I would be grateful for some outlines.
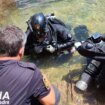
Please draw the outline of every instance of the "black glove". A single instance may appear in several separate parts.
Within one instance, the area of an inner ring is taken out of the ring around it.
[[[43,47],[41,46],[36,46],[38,45],[34,46],[34,52],[38,54],[42,52],[43,51]]]

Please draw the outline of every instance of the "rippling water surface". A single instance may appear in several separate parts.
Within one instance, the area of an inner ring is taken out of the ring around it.
[[[89,35],[90,35],[95,32],[105,33],[105,28],[104,30],[105,24],[105,1],[103,0],[16,0],[16,3],[10,4],[9,5],[5,3],[0,7],[0,26],[4,26],[10,24],[14,24],[21,28],[25,33],[27,26],[26,21],[34,14],[38,12],[42,12],[46,14],[53,13],[55,13],[56,17],[60,18],[62,20],[67,24],[70,29],[73,36],[73,38],[75,34],[73,29],[79,25],[86,25],[89,31]],[[42,72],[43,72],[48,76],[52,83],[54,83],[59,89],[61,93],[61,98],[60,105],[77,105],[76,102],[77,100],[77,103],[82,103],[81,105],[92,105],[95,103],[92,101],[88,101],[85,103],[83,103],[85,101],[83,100],[88,100],[91,96],[82,98],[82,96],[80,95],[76,96],[75,91],[73,94],[72,88],[71,90],[72,86],[71,83],[75,83],[81,71],[86,64],[86,63],[85,59],[76,52],[72,55],[70,53],[64,52],[64,54],[56,55],[47,55],[40,57],[39,56],[37,60],[35,57],[24,57],[25,60],[29,60],[36,63],[39,68],[41,68]],[[75,98],[75,100],[72,99]],[[36,59],[31,59],[34,58]],[[6,0],[8,1],[10,0]]]

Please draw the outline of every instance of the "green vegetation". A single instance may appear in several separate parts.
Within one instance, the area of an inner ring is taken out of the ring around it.
[[[31,6],[33,7],[22,8],[24,9],[19,9],[14,6],[9,6],[9,9],[8,7],[3,10],[3,8],[0,12],[0,26],[3,26],[9,24],[14,24],[18,26],[24,30],[25,31],[27,27],[26,21],[34,14],[38,12],[42,12],[46,14],[51,13],[55,13],[56,17],[57,17],[64,21],[67,25],[71,26],[72,30],[71,30],[73,34],[73,28],[81,24],[83,24],[87,26],[90,31],[89,34],[96,32],[105,33],[104,24],[105,26],[105,0],[55,0],[55,2],[36,3]],[[55,84],[59,89],[61,93],[61,98],[60,105],[89,105],[91,104],[92,105],[91,102],[83,103],[84,99],[85,100],[82,95],[75,96],[78,95],[72,90],[72,86],[71,82],[75,83],[80,73],[78,74],[86,64],[84,58],[82,57],[76,52],[72,57],[68,57],[71,58],[67,60],[67,61],[59,63],[61,59],[59,57],[59,59],[55,57],[54,59],[52,55],[51,58],[46,56],[40,61],[36,61],[39,62],[41,62],[41,64],[37,66],[42,69],[40,70],[45,73],[47,75],[51,82]],[[25,57],[28,61],[30,58]],[[32,61],[34,62],[35,61],[31,59],[31,61]],[[64,58],[63,56],[62,60]]]

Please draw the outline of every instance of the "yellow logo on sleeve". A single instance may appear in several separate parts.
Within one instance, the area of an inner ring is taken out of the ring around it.
[[[48,81],[45,75],[43,75],[43,82],[47,90],[51,89],[50,88],[49,82]]]

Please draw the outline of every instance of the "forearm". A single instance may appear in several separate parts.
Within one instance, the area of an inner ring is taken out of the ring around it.
[[[79,53],[80,54],[83,56],[87,57],[100,61],[105,61],[105,53],[99,52],[98,52],[96,48],[92,47],[94,48],[88,49],[87,50],[86,46],[82,46],[84,45],[80,46],[77,48],[77,50]]]
[[[68,42],[61,44],[57,44],[57,50],[63,50],[68,49],[74,46],[74,42]]]
[[[49,94],[45,97],[40,100],[41,104],[44,105],[55,105],[56,100],[54,90],[52,86],[50,88],[51,90]],[[47,98],[48,98],[48,99],[47,100]]]

